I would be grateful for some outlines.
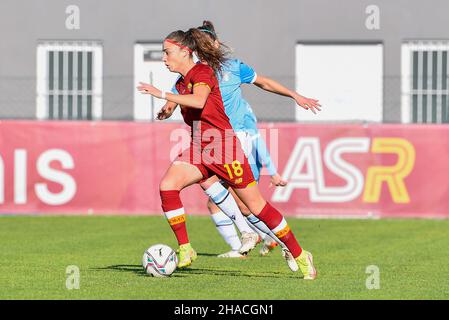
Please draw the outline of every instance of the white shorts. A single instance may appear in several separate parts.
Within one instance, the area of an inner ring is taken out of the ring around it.
[[[246,157],[247,157],[250,166],[254,177],[257,182],[260,177],[260,172],[263,166],[259,161],[256,148],[257,144],[257,140],[260,136],[259,133],[252,135],[246,132],[242,131],[237,131],[235,133],[240,142],[241,145]]]

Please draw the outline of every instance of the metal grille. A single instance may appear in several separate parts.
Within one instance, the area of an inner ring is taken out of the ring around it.
[[[38,92],[38,96],[41,96],[41,101],[38,105],[42,110],[38,111],[38,118],[61,120],[93,120],[99,118],[98,108],[101,112],[101,92],[101,69],[95,65],[101,62],[101,50],[90,45],[82,44],[72,44],[66,45],[62,44],[54,45],[49,44],[41,46],[41,55],[45,55],[44,66],[40,67],[41,72],[37,75],[45,85],[41,87],[43,92]]]
[[[448,82],[449,42],[441,42],[430,44],[423,42],[412,42],[409,47],[410,71],[410,78],[404,80],[409,82],[410,87],[409,98],[409,108],[411,109],[410,120],[413,123],[449,123],[449,89]]]

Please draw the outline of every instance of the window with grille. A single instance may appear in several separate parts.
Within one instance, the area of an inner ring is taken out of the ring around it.
[[[449,123],[449,96],[448,69],[449,57],[448,53],[449,49],[449,41],[408,41],[402,45],[402,122],[407,123]]]
[[[102,116],[102,46],[96,42],[46,42],[38,44],[37,53],[37,118],[53,120],[99,120]]]

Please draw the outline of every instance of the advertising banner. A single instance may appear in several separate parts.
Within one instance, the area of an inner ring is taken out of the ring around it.
[[[289,183],[284,187],[270,187],[270,177],[265,169],[259,184],[266,199],[287,216],[318,217],[422,217],[445,218],[449,216],[449,126],[438,125],[354,124],[349,125],[323,124],[266,123],[259,126],[261,135],[264,139],[279,173]],[[0,121],[0,214],[162,214],[159,193],[159,183],[169,165],[179,152],[189,145],[190,135],[187,126],[178,123],[90,122]],[[207,214],[207,199],[199,185],[193,185],[180,192],[187,214]]]

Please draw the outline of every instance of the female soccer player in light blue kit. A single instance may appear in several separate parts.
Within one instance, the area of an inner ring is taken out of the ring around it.
[[[217,75],[225,111],[248,159],[255,181],[259,180],[262,167],[266,167],[271,178],[271,184],[277,186],[284,186],[288,183],[280,177],[257,127],[257,120],[248,102],[243,99],[240,86],[245,83],[254,84],[267,91],[293,98],[297,104],[316,113],[314,109],[321,111],[317,100],[306,98],[288,89],[271,79],[257,75],[251,67],[236,59],[229,59],[223,66],[222,74]],[[269,228],[247,209],[237,196],[229,197],[230,192],[222,186],[222,190],[214,190],[218,196],[208,198],[208,207],[217,229],[226,242],[230,245],[232,250],[218,256],[221,257],[237,258],[242,257],[257,245],[260,236],[264,242],[259,254],[266,255],[278,244],[282,244]],[[212,22],[204,21],[203,26],[196,28],[203,32],[208,41],[217,47],[222,45],[218,40]],[[173,103],[168,101],[158,114],[158,119],[162,120],[170,117],[177,105]],[[234,227],[234,222],[242,236],[241,242]],[[175,88],[172,92],[177,93]]]

